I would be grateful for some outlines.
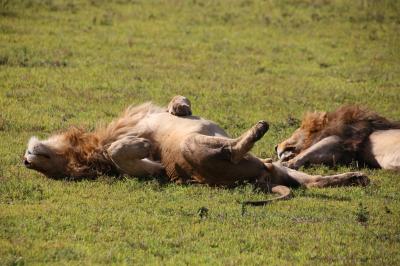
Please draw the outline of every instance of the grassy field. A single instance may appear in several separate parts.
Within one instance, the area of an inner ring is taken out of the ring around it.
[[[365,188],[295,190],[295,199],[263,207],[242,208],[238,201],[271,197],[256,192],[248,185],[233,190],[159,183],[155,180],[140,181],[134,178],[119,180],[105,176],[95,181],[71,182],[50,180],[22,166],[21,159],[30,135],[45,137],[70,125],[82,125],[92,129],[100,122],[108,122],[128,105],[151,100],[165,106],[171,97],[179,93],[192,99],[194,113],[218,122],[234,137],[263,118],[271,123],[270,130],[254,149],[254,153],[262,157],[274,156],[273,146],[288,136],[296,127],[294,122],[307,110],[331,110],[345,103],[355,103],[367,106],[392,119],[400,120],[400,1],[392,0],[316,0],[164,1],[118,0],[112,1],[0,0],[0,265],[162,264],[257,265],[339,264],[400,265],[400,175],[389,171],[361,169],[370,175],[373,184]],[[330,173],[353,170],[349,168],[331,169],[320,167],[305,170],[314,173]]]

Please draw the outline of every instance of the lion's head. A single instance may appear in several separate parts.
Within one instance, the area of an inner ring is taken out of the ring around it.
[[[102,146],[98,138],[95,134],[86,132],[82,129],[73,127],[65,132],[52,136],[46,140],[40,140],[36,137],[31,137],[28,143],[28,147],[25,153],[23,162],[26,167],[40,172],[50,178],[56,179],[67,178],[78,179],[83,177],[88,178],[94,177],[101,173],[105,173],[112,170],[113,166],[104,156],[102,152]]]
[[[302,151],[308,148],[317,141],[320,140],[321,133],[327,124],[327,112],[315,112],[311,113],[307,113],[303,120],[301,125],[292,135],[292,136],[274,147],[280,160],[285,161],[289,160],[297,155]]]
[[[64,147],[63,143],[56,137],[44,141],[40,141],[37,137],[31,137],[28,143],[28,147],[25,153],[23,162],[26,167],[40,172],[49,177],[54,178],[60,178],[66,176],[68,171],[67,169],[68,161],[67,157],[63,154]]]
[[[33,136],[29,141],[23,162],[26,167],[40,172],[48,177],[57,179],[64,178],[76,179],[89,178],[93,178],[101,174],[109,174],[114,175],[119,174],[117,168],[104,151],[106,147],[123,136],[129,133],[132,129],[146,114],[154,112],[164,112],[164,110],[148,102],[138,106],[129,106],[122,114],[122,115],[110,123],[107,127],[101,126],[92,132],[88,132],[81,128],[72,127],[64,132],[54,135],[46,140],[40,140]]]
[[[303,119],[300,127],[295,131],[291,137],[277,145],[275,148],[278,156],[282,161],[286,161],[294,157],[304,150],[326,137],[333,136],[339,136],[343,141],[343,150],[350,152],[358,152],[368,138],[370,134],[376,130],[385,130],[389,129],[400,128],[400,123],[388,120],[374,112],[362,107],[351,105],[349,106],[343,106],[332,112],[317,112],[307,113]]]

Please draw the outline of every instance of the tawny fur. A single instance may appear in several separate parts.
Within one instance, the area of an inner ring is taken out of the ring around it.
[[[119,138],[132,132],[137,123],[147,115],[151,113],[159,112],[163,112],[163,109],[149,102],[138,106],[130,106],[122,113],[120,117],[113,121],[107,126],[100,126],[93,132],[89,132],[82,128],[73,126],[63,132],[50,137],[45,144],[52,147],[56,154],[66,159],[67,163],[63,170],[62,177],[69,177],[74,179],[87,178],[94,178],[103,174],[118,174],[118,169],[108,157],[105,151],[108,146]]]
[[[383,165],[388,165],[387,161],[391,161],[389,164],[400,164],[400,161],[396,163],[398,155],[393,153],[393,149],[387,149],[385,145],[389,141],[400,147],[400,140],[397,134],[384,135],[377,132],[400,129],[400,122],[391,121],[368,109],[357,106],[343,106],[332,112],[319,112],[307,113],[303,119],[300,128],[296,130],[290,138],[277,145],[277,152],[281,159],[291,161],[286,165],[299,167],[305,164],[313,164],[324,163],[328,164],[341,163],[348,163],[352,161],[357,161],[375,167],[387,168]],[[385,163],[380,163],[381,157],[385,157]],[[330,157],[328,153],[333,153]]]
[[[343,138],[343,144],[345,149],[354,152],[359,151],[368,139],[371,133],[379,130],[400,129],[400,122],[391,121],[368,109],[358,106],[351,105],[349,106],[343,106],[332,112],[315,112],[306,114],[302,121],[301,128],[306,134],[303,149],[310,147],[314,143],[326,137],[334,135]]]
[[[125,174],[133,176],[156,176],[165,175],[172,181],[179,183],[197,183],[218,186],[232,187],[246,181],[255,184],[264,190],[280,194],[279,200],[290,198],[291,194],[287,186],[323,187],[327,186],[366,185],[369,181],[366,176],[359,172],[328,176],[313,176],[286,168],[279,164],[264,161],[249,153],[254,144],[267,132],[269,125],[264,121],[260,121],[238,138],[230,138],[221,127],[211,121],[191,115],[190,103],[183,95],[173,98],[167,110],[148,103],[138,106],[128,107],[122,115],[105,127],[101,127],[92,132],[73,127],[63,133],[55,135],[44,141],[40,141],[34,137],[29,141],[24,160],[26,167],[36,170],[52,178],[89,178],[104,174]],[[260,203],[266,204],[269,200]]]

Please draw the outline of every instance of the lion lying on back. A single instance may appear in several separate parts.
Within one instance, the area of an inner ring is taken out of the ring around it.
[[[91,178],[104,174],[125,174],[133,176],[152,176],[165,175],[172,181],[179,183],[198,183],[216,186],[232,187],[245,181],[253,183],[262,189],[280,194],[280,198],[290,198],[290,188],[301,185],[309,187],[339,186],[357,184],[365,185],[369,182],[367,177],[358,172],[329,176],[313,176],[284,167],[279,164],[266,162],[249,153],[255,142],[263,136],[268,129],[268,124],[262,120],[238,138],[229,138],[222,128],[213,122],[196,116],[191,116],[190,103],[185,97],[177,96],[171,102],[167,111],[150,103],[128,107],[122,115],[107,126],[92,132],[87,132],[81,129],[72,128],[63,133],[51,136],[48,140],[41,141],[34,137],[30,139],[24,160],[26,167],[36,170],[51,178]],[[263,201],[254,204],[264,204],[270,201]]]
[[[322,164],[333,165],[337,163],[347,164],[353,161],[357,161],[368,166],[372,167],[396,170],[400,170],[400,122],[393,122],[369,110],[355,106],[344,106],[330,113],[322,112],[309,113],[303,119],[301,127],[295,131],[291,137],[276,146],[276,150],[280,159],[285,162],[288,167],[296,169],[304,165],[313,164]]]

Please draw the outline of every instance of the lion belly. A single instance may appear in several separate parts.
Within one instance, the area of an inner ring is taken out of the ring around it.
[[[371,134],[369,138],[371,147],[372,154],[377,162],[381,168],[395,170],[400,170],[400,130],[396,129],[388,130],[377,131]]]
[[[211,121],[200,118],[195,116],[179,117],[171,115],[167,112],[163,113],[149,114],[143,121],[141,127],[146,128],[145,132],[149,132],[145,137],[150,139],[154,145],[157,145],[157,153],[159,153],[155,156],[160,158],[162,163],[165,168],[166,173],[170,180],[179,183],[184,183],[193,182],[204,183],[202,175],[198,174],[193,167],[184,157],[182,147],[187,139],[194,134],[199,134],[211,136],[227,137],[227,134],[218,125]]]

